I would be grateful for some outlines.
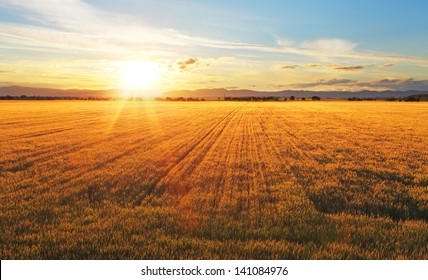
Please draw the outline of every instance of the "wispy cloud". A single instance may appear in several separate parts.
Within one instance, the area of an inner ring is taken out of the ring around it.
[[[285,65],[287,66],[282,66],[281,69],[295,69],[299,67],[298,65]]]
[[[404,63],[428,64],[428,58],[424,57],[406,56],[388,53],[382,53],[370,51],[359,51],[356,49],[359,44],[355,42],[339,38],[322,38],[314,40],[306,41],[299,43],[289,39],[284,40],[290,44],[283,44],[279,38],[276,36],[274,37],[277,47],[262,47],[258,48],[253,46],[249,47],[262,51],[276,53],[286,53],[309,57],[319,60],[322,60],[328,58],[332,59],[335,58],[339,59],[341,58],[352,59],[358,61],[376,61],[388,66],[392,66],[397,63],[406,62]]]
[[[134,17],[101,10],[85,2],[78,0],[57,1],[53,0],[36,1],[16,0],[0,0],[0,5],[26,11],[24,15],[35,24],[28,25],[13,23],[0,23],[0,40],[12,42],[18,47],[39,50],[48,47],[65,51],[75,50],[93,52],[105,52],[126,54],[153,50],[176,51],[177,47],[194,46],[228,50],[246,50],[250,51],[277,54],[288,54],[309,57],[317,60],[328,58],[346,58],[358,60],[374,60],[383,61],[385,65],[401,62],[428,63],[428,58],[418,57],[402,56],[391,54],[381,54],[355,51],[358,43],[340,38],[321,38],[314,40],[309,40],[299,43],[289,38],[274,37],[276,47],[263,44],[253,44],[236,41],[219,40],[187,34],[171,29],[150,27],[141,23],[139,19]]]
[[[367,82],[361,82],[356,84],[356,86],[363,87],[368,87],[388,89],[395,90],[426,90],[428,87],[428,80],[416,80],[412,78],[407,78],[409,79],[382,79],[377,81]]]
[[[327,63],[329,64],[304,64],[282,65],[277,67],[280,69],[295,69],[299,68],[304,69],[312,69],[322,71],[328,71],[335,70],[347,72],[352,72],[359,71],[364,69],[376,67],[378,68],[391,67],[389,66],[384,66],[384,64],[377,64],[355,65],[349,65],[331,64]]]
[[[17,0],[11,1],[1,0],[0,5],[7,7],[12,7],[24,10],[26,17],[34,24],[28,25],[13,23],[0,23],[0,36],[18,45],[34,47],[34,45],[44,47],[53,47],[63,49],[72,49],[108,52],[133,52],[153,48],[161,48],[161,45],[186,45],[178,32],[168,29],[152,28],[139,24],[137,19],[100,10],[84,2],[76,0],[58,1],[51,0],[37,1],[27,1]]]
[[[329,86],[346,85],[350,85],[348,84],[357,82],[355,80],[345,79],[331,79],[327,80],[323,79],[319,79],[319,80],[313,82],[305,83],[299,83],[291,84],[288,86],[295,88],[309,88],[321,86]]]
[[[372,81],[362,81],[347,79],[319,79],[315,81],[306,83],[301,83],[285,84],[275,85],[275,88],[282,89],[303,89],[301,88],[310,89],[319,89],[326,88],[334,86],[336,90],[344,89],[349,90],[359,90],[363,89],[374,90],[401,90],[399,91],[408,90],[426,90],[428,87],[428,80],[414,80],[412,77],[407,79],[384,79]]]
[[[295,43],[295,41],[291,39],[283,38],[278,36],[274,36],[274,38],[276,42],[276,44],[280,46],[281,47],[289,47],[294,45]]]
[[[410,88],[427,88],[425,82],[414,80],[396,83],[389,82],[361,82],[345,79],[352,75],[362,76],[371,65],[375,65],[377,72],[389,73],[387,77],[393,75],[386,68],[394,66],[394,73],[399,70],[400,64],[415,65],[428,67],[428,57],[416,57],[364,50],[364,43],[344,38],[315,38],[311,40],[298,40],[271,35],[271,31],[263,35],[272,36],[270,40],[261,40],[256,43],[245,36],[228,37],[224,36],[211,37],[209,32],[199,33],[177,29],[166,28],[145,23],[134,12],[133,16],[105,10],[99,6],[91,5],[89,1],[77,0],[33,0],[0,0],[0,8],[4,8],[10,14],[15,13],[24,21],[17,20],[10,22],[0,19],[0,49],[10,53],[23,54],[21,61],[25,61],[21,69],[33,64],[35,57],[45,57],[45,53],[39,56],[39,52],[47,52],[51,55],[52,60],[63,61],[62,68],[57,71],[66,76],[73,71],[64,66],[71,65],[70,57],[81,59],[78,72],[87,75],[91,74],[88,69],[82,72],[83,65],[105,60],[109,62],[111,67],[120,60],[149,59],[163,67],[169,74],[188,78],[196,81],[204,75],[215,74],[225,76],[224,80],[231,83],[224,86],[245,85],[249,83],[258,83],[257,87],[267,79],[282,81],[285,75],[291,80],[289,86],[300,86],[306,88],[321,86],[322,87],[357,86],[375,88]],[[337,78],[304,83],[292,83],[303,77],[312,81],[316,77],[333,77]],[[233,57],[233,61],[227,61],[224,56]],[[420,78],[421,76],[410,73],[410,75]],[[297,71],[278,71],[285,70],[299,70]],[[197,69],[202,71],[188,71]],[[191,83],[183,81],[186,85]]]
[[[364,66],[339,66],[341,67],[337,67],[333,68],[336,70],[351,71],[358,71],[364,69]]]
[[[357,45],[357,43],[352,42],[348,40],[340,39],[334,38],[336,39],[321,39],[310,41],[306,41],[301,44],[301,47],[304,49],[313,50],[318,52],[339,53],[346,53],[354,51]]]

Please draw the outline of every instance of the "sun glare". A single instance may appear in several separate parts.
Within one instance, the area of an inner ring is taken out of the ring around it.
[[[120,64],[119,72],[121,84],[123,88],[130,89],[142,89],[151,88],[155,84],[158,79],[158,70],[155,64],[147,61],[128,61]]]

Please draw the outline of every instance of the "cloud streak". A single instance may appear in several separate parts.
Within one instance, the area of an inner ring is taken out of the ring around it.
[[[385,66],[384,64],[378,64],[356,65],[350,65],[328,64],[293,64],[295,65],[290,65],[278,66],[279,69],[287,69],[291,70],[299,68],[303,69],[326,70],[334,70],[346,72],[354,72],[362,70],[368,68],[376,67],[379,68],[391,67],[394,65],[393,64]]]
[[[335,38],[336,39],[321,39],[310,41],[305,41],[300,45],[304,49],[313,50],[318,52],[337,53],[345,53],[352,52],[356,48],[357,44],[353,42],[347,40]]]
[[[319,80],[313,82],[305,83],[298,83],[287,85],[293,88],[311,88],[321,86],[329,86],[346,85],[350,85],[348,84],[357,82],[355,80],[345,79],[331,79],[327,80],[323,79],[319,79]]]
[[[282,89],[287,88],[300,89],[304,88],[305,89],[313,88],[318,89],[323,87],[327,87],[334,86],[338,89],[355,90],[367,89],[368,90],[394,90],[398,91],[415,90],[426,90],[428,87],[428,80],[414,80],[412,77],[407,79],[384,79],[372,81],[362,81],[347,79],[320,79],[312,82],[306,83],[297,83],[289,84],[275,85],[276,88],[280,88]]]
[[[65,50],[83,50],[91,52],[97,51],[115,53],[134,53],[144,50],[174,50],[178,47],[197,45],[197,46],[228,50],[241,50],[277,54],[287,54],[310,57],[317,59],[330,58],[347,58],[361,60],[375,60],[384,61],[385,65],[400,62],[428,63],[428,58],[356,52],[357,43],[339,38],[323,38],[296,43],[294,40],[275,37],[276,46],[217,40],[185,34],[176,30],[150,27],[144,25],[136,18],[100,10],[82,1],[74,0],[61,1],[47,0],[43,1],[5,0],[0,0],[0,5],[25,10],[28,19],[34,23],[32,26],[10,23],[0,23],[0,39],[12,42],[22,48],[37,50],[37,47],[49,47]]]
[[[385,89],[398,90],[427,90],[428,86],[428,80],[416,80],[412,78],[407,78],[409,79],[382,79],[377,81],[367,82],[361,82],[356,84],[355,86],[364,87],[381,88]]]
[[[364,70],[372,66],[376,67],[373,71],[388,73],[385,77],[404,76],[398,74],[400,63],[428,67],[428,58],[366,51],[361,51],[364,44],[343,38],[317,38],[299,41],[289,38],[282,38],[273,33],[265,34],[272,38],[256,41],[244,36],[238,36],[230,39],[226,36],[210,37],[208,32],[195,33],[148,24],[136,15],[128,15],[106,10],[81,0],[37,0],[33,1],[21,0],[0,0],[0,8],[5,8],[8,12],[17,14],[20,18],[12,22],[0,21],[0,48],[3,53],[0,58],[13,54],[21,61],[20,69],[29,68],[41,57],[46,57],[48,52],[51,61],[61,61],[64,68],[58,72],[74,73],[66,66],[74,63],[69,58],[80,60],[79,70],[84,69],[86,64],[108,61],[112,67],[122,60],[151,60],[170,72],[164,75],[186,76],[189,80],[198,78],[213,74],[239,78],[226,80],[231,83],[223,86],[234,86],[238,84],[261,83],[265,81],[254,81],[254,77],[265,77],[269,79],[281,81],[285,77],[297,80],[304,77],[310,81],[314,79],[314,72],[322,73],[322,77],[329,77],[333,74],[336,79],[327,79],[304,83],[295,83],[291,80],[289,86],[300,86],[304,88],[319,87],[351,87],[358,86],[370,88],[407,88],[412,87],[421,88],[427,85],[417,80],[396,83],[383,81],[365,83],[347,79],[352,74],[365,75]],[[208,66],[208,71],[190,71]],[[235,61],[226,61],[220,57],[233,57]],[[421,77],[412,73],[405,73],[410,76]],[[269,80],[269,84],[277,82]],[[92,74],[88,70],[85,74]]]
[[[35,43],[41,47],[50,47],[62,49],[80,50],[124,53],[137,51],[149,48],[158,48],[162,45],[167,46],[182,46],[186,44],[177,31],[168,29],[152,28],[139,24],[135,18],[107,12],[101,11],[92,6],[81,1],[74,0],[60,1],[47,0],[43,1],[25,1],[19,0],[9,1],[1,0],[0,5],[24,10],[27,18],[34,23],[30,25],[11,23],[0,23],[0,37],[23,47],[34,47]]]
[[[297,65],[285,65],[287,66],[282,66],[281,69],[292,69],[290,70],[296,69],[300,66]]]
[[[343,66],[339,67],[335,67],[334,69],[336,70],[351,71],[358,71],[364,69],[364,66]]]

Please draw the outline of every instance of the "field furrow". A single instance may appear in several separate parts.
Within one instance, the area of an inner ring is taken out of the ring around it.
[[[183,154],[182,154],[159,175],[146,186],[144,186],[144,190],[141,195],[137,197],[134,203],[136,205],[140,205],[148,195],[152,193],[155,188],[159,185],[161,194],[166,188],[171,192],[183,195],[189,191],[188,187],[184,186],[182,181],[184,178],[177,175],[178,169],[182,169],[181,171],[186,176],[190,176],[189,172],[194,169],[196,165],[203,160],[203,158],[212,145],[222,133],[227,125],[240,108],[237,108],[230,112],[210,129],[197,140],[187,147]],[[182,164],[192,152],[197,150],[198,154],[192,157],[194,160],[186,164],[189,166],[185,167]],[[175,181],[174,183],[169,182],[168,177],[171,172]],[[197,146],[203,146],[203,148],[197,149]],[[207,141],[207,145],[203,143]]]
[[[428,126],[428,109],[426,103],[350,102],[225,102],[57,101],[1,101],[0,106],[0,222],[2,248],[0,258],[5,259],[116,259],[181,259],[186,258],[231,259],[426,259],[428,255]]]

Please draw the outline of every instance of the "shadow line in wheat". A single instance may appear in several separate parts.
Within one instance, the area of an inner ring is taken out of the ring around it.
[[[167,177],[170,172],[177,166],[200,144],[212,134],[213,134],[216,130],[223,122],[224,126],[219,134],[220,136],[224,128],[233,117],[242,107],[238,107],[230,112],[201,137],[201,138],[194,143],[179,157],[167,168],[158,176],[154,179],[148,184],[143,186],[143,191],[140,196],[138,196],[134,202],[134,206],[140,206],[144,200],[155,190],[159,183],[163,178]],[[205,153],[209,151],[207,150]]]

